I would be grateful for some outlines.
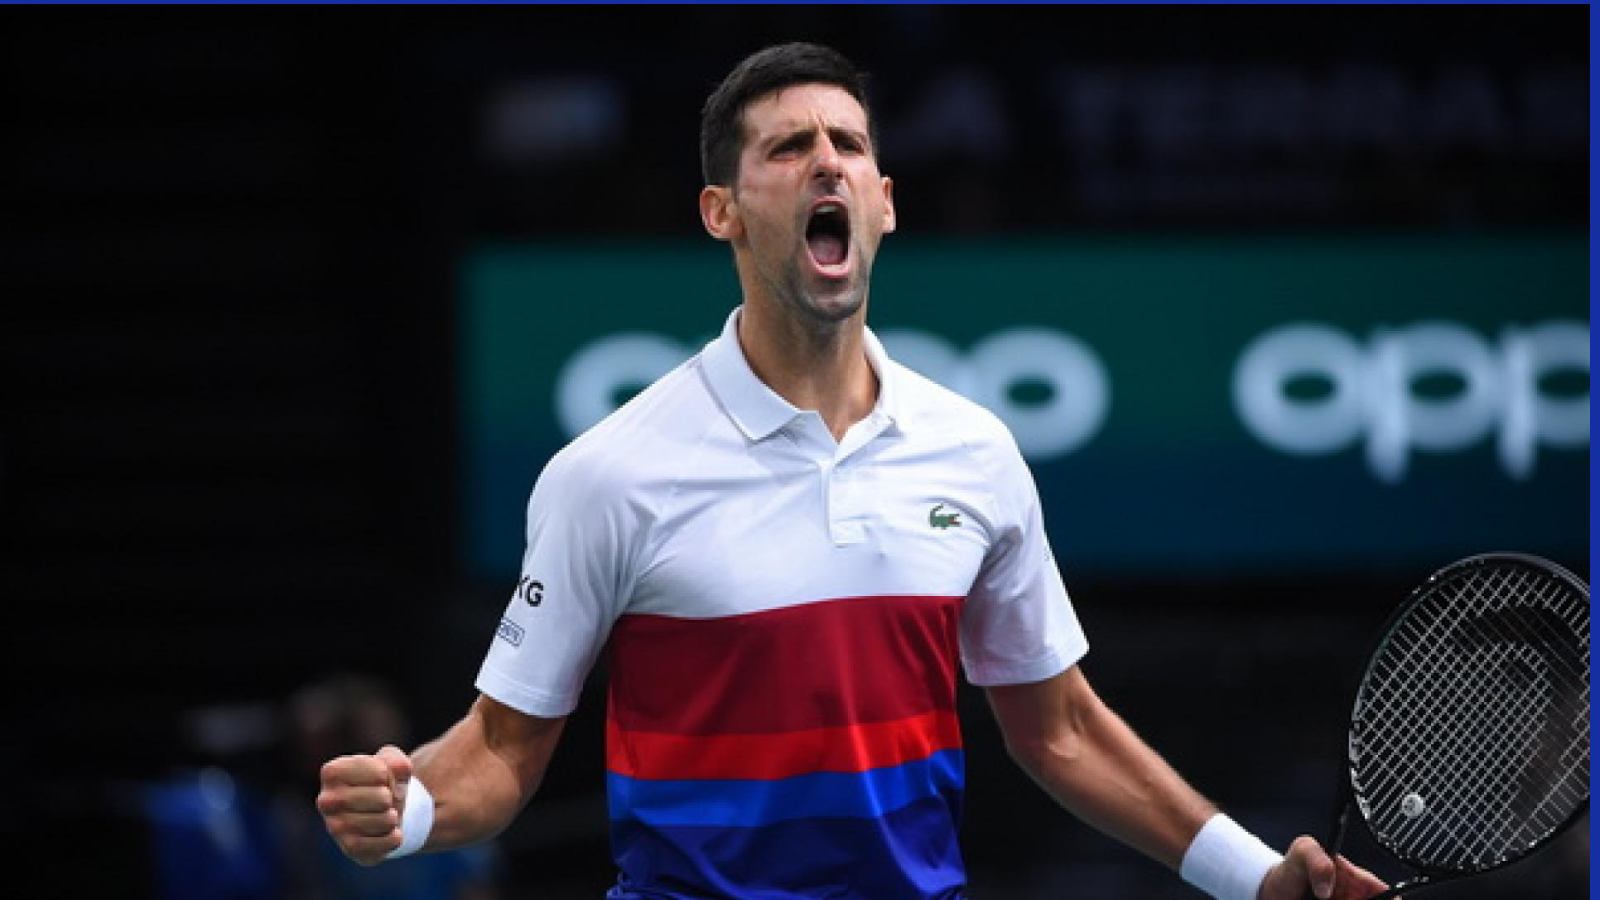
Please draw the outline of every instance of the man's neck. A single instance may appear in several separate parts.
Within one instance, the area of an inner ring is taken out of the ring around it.
[[[740,310],[737,332],[743,353],[756,376],[797,409],[818,411],[836,441],[841,440],[849,427],[867,416],[875,405],[879,388],[877,376],[867,360],[864,344],[864,307],[854,315],[837,323],[802,323],[767,304],[746,302]]]

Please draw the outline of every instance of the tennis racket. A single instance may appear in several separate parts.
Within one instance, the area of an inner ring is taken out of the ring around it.
[[[1589,803],[1590,602],[1588,586],[1555,563],[1525,554],[1491,553],[1463,559],[1441,569],[1416,588],[1386,624],[1355,694],[1339,803],[1328,852],[1338,853],[1355,811],[1377,844],[1417,873],[1373,900],[1501,868],[1534,853],[1582,817]]]

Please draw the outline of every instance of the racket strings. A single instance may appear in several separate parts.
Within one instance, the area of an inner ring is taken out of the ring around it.
[[[1399,717],[1374,716],[1373,739],[1388,747],[1431,748],[1431,752],[1399,755],[1391,763],[1391,777],[1380,780],[1372,797],[1370,818],[1382,820],[1384,810],[1401,810],[1407,796],[1416,795],[1432,813],[1415,817],[1416,828],[1403,817],[1392,817],[1397,835],[1433,854],[1440,843],[1459,835],[1502,830],[1489,822],[1461,822],[1465,799],[1490,792],[1490,809],[1505,807],[1507,792],[1516,790],[1507,778],[1510,755],[1524,750],[1535,711],[1519,717],[1486,718],[1479,699],[1485,692],[1483,666],[1466,672],[1467,680],[1445,680],[1444,675],[1452,660],[1441,654],[1412,654],[1396,660],[1398,667],[1388,676],[1397,708],[1416,708],[1422,715]],[[1492,758],[1483,755],[1485,733],[1496,729],[1520,739]],[[1482,783],[1441,783],[1441,774],[1486,770]],[[1417,645],[1425,646],[1447,624],[1437,618],[1412,636]],[[1526,697],[1513,697],[1509,708],[1527,710]],[[1401,677],[1409,664],[1415,677]],[[1484,834],[1491,842],[1497,836]],[[1469,824],[1475,831],[1462,829]]]
[[[1588,597],[1566,582],[1526,566],[1469,569],[1461,578],[1443,580],[1410,607],[1375,657],[1359,698],[1351,739],[1352,782],[1364,814],[1378,837],[1405,856],[1431,866],[1464,870],[1484,869],[1522,851],[1559,826],[1588,795]]]
[[[1480,791],[1478,808],[1502,813],[1494,819],[1516,819],[1510,804],[1527,789],[1519,789],[1515,760],[1536,751],[1529,725],[1536,725],[1542,685],[1526,676],[1520,686],[1512,682],[1510,691],[1500,686],[1498,712],[1512,711],[1514,722],[1482,716],[1466,720],[1445,718],[1443,722],[1457,721],[1460,725],[1436,737],[1453,771],[1479,771],[1482,784],[1464,783],[1457,792]],[[1531,671],[1538,661],[1524,646],[1521,651],[1490,643],[1499,651],[1473,661],[1478,665],[1459,681],[1453,702],[1435,704],[1439,710],[1475,703],[1486,687],[1485,679],[1498,671],[1514,670],[1513,662]],[[1417,838],[1436,843],[1451,836],[1439,833],[1444,829],[1449,816],[1429,817],[1430,826],[1419,830]],[[1488,844],[1512,838],[1488,820],[1466,823],[1477,827]],[[1462,757],[1461,749],[1490,748],[1501,752],[1475,759]],[[1508,638],[1507,633],[1477,636],[1476,645]],[[1484,743],[1497,733],[1500,744]],[[1428,729],[1429,722],[1423,726],[1424,737]],[[1476,769],[1458,767],[1476,765]],[[1424,842],[1424,850],[1432,849]]]
[[[1389,735],[1390,741],[1399,738],[1411,746],[1420,746],[1412,741],[1431,741],[1438,753],[1407,759],[1388,790],[1379,792],[1374,805],[1379,809],[1403,808],[1405,802],[1421,802],[1426,795],[1433,814],[1417,818],[1414,824],[1400,819],[1397,837],[1417,845],[1422,853],[1436,857],[1448,842],[1462,843],[1462,835],[1473,836],[1486,848],[1516,840],[1513,804],[1518,793],[1516,760],[1531,753],[1536,737],[1537,683],[1507,694],[1499,711],[1521,711],[1509,721],[1481,716],[1448,715],[1451,710],[1472,709],[1485,689],[1483,672],[1494,670],[1480,668],[1473,676],[1457,684],[1449,697],[1438,698],[1432,715],[1416,719],[1406,735]],[[1466,782],[1441,789],[1431,785],[1429,767],[1438,772],[1480,772],[1478,783]],[[1498,744],[1487,742],[1496,730],[1502,737]],[[1468,847],[1466,852],[1482,854],[1486,849]],[[1490,667],[1503,664],[1500,660],[1489,659]],[[1403,798],[1398,795],[1404,787],[1410,787]],[[1463,817],[1463,809],[1470,809],[1473,814]]]
[[[1574,646],[1565,653],[1542,652],[1533,648],[1553,646],[1543,610],[1537,609],[1507,623],[1505,610],[1493,610],[1466,622],[1456,643],[1475,652],[1474,666],[1467,668],[1462,690],[1466,703],[1488,701],[1481,717],[1470,720],[1450,738],[1479,753],[1478,759],[1459,759],[1469,773],[1474,762],[1480,766],[1477,785],[1468,780],[1461,793],[1469,796],[1476,789],[1478,806],[1488,814],[1477,823],[1485,848],[1512,846],[1532,840],[1565,818],[1562,787],[1573,780],[1558,778],[1550,785],[1546,774],[1561,771],[1550,758],[1552,753],[1569,755],[1573,747],[1586,744],[1578,730],[1571,729],[1573,704],[1561,700],[1571,696],[1570,684],[1560,684],[1561,669],[1573,670],[1570,659],[1583,657]],[[1490,596],[1490,602],[1528,598],[1548,605],[1556,592],[1547,584],[1541,593],[1534,577],[1525,572],[1502,576],[1481,588]],[[1565,740],[1552,748],[1549,738],[1560,740],[1562,715],[1569,726]],[[1554,802],[1561,815],[1541,815]],[[1471,584],[1458,589],[1458,593],[1471,593]],[[1435,847],[1445,838],[1434,834]]]

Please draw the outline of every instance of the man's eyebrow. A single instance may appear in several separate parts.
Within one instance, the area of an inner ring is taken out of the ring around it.
[[[835,125],[828,128],[830,137],[841,136],[847,136],[865,145],[869,143],[870,139],[867,131],[844,125]]]
[[[800,123],[787,123],[779,126],[759,142],[759,147],[768,148],[801,136],[814,136],[817,130],[815,123],[804,122]]]
[[[815,123],[809,122],[782,124],[756,144],[760,149],[766,150],[800,137],[809,137],[814,138],[819,130]],[[836,141],[840,137],[847,137],[865,146],[870,146],[870,136],[866,130],[847,125],[830,125],[825,127],[830,139]]]

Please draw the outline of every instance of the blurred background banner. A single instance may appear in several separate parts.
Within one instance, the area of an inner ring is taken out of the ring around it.
[[[992,409],[1008,423],[1035,472],[1059,559],[1069,571],[1097,577],[1335,574],[1355,569],[1419,570],[1486,547],[1515,547],[1571,559],[1586,553],[1589,349],[1586,243],[1577,235],[1503,237],[1091,237],[935,240],[890,236],[877,266],[871,318],[893,357]],[[509,580],[519,565],[527,486],[553,451],[705,344],[738,297],[726,249],[705,243],[568,243],[488,247],[467,257],[463,281],[460,359],[464,567],[476,575]]]
[[[728,249],[705,237],[696,213],[698,109],[733,64],[762,45],[801,38],[832,44],[866,68],[900,223],[878,257],[871,323],[899,359],[996,410],[1015,430],[1041,487],[1050,535],[1094,650],[1083,664],[1099,691],[1184,774],[1272,843],[1325,830],[1350,690],[1373,632],[1416,581],[1460,554],[1505,548],[1546,554],[1586,578],[1590,571],[1590,14],[1584,6],[850,6],[5,8],[0,11],[0,287],[0,593],[7,601],[4,770],[16,776],[0,802],[0,837],[51,898],[392,896],[402,881],[433,897],[600,897],[612,879],[602,795],[603,671],[595,675],[536,801],[492,848],[372,876],[339,865],[311,813],[317,757],[439,734],[471,703],[473,677],[514,584],[532,480],[558,446],[714,336],[738,298]],[[976,897],[1175,900],[1193,895],[1178,879],[1061,813],[1009,762],[980,691],[961,688],[969,789],[963,833]],[[1506,876],[1437,897],[1587,897],[1587,833]]]

